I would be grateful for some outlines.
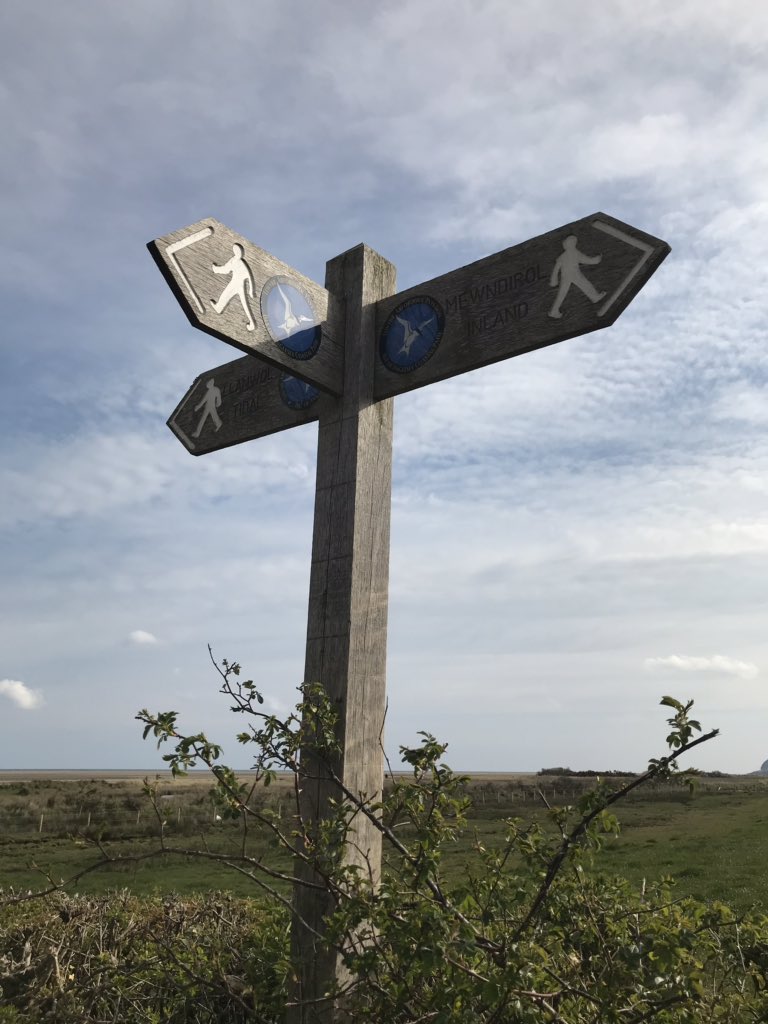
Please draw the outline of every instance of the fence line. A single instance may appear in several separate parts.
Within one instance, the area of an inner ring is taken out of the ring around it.
[[[76,810],[41,805],[32,800],[25,806],[0,806],[0,836],[19,835],[59,836],[81,833],[100,834],[113,838],[156,835],[161,827],[168,833],[191,834],[226,828],[229,823],[222,820],[215,805],[189,804],[171,797],[157,801],[160,821],[148,802],[135,806],[114,808],[118,813],[111,813],[108,805],[95,808],[80,802]],[[471,810],[483,816],[502,816],[516,809],[522,810],[528,804],[541,805],[541,795],[552,805],[575,804],[595,783],[595,779],[543,778],[525,785],[510,785],[472,780],[464,787],[463,794],[470,802]],[[688,799],[688,790],[680,785],[657,784],[645,786],[629,794],[630,801],[678,802]],[[720,795],[727,798],[733,795],[767,793],[766,785],[746,783],[738,786],[730,786],[721,795],[717,786],[705,784],[696,791],[696,798]],[[291,802],[280,797],[260,805],[277,812],[279,819],[283,820],[283,806],[290,816]],[[618,787],[627,780],[617,778],[607,780]]]
[[[0,813],[0,835],[40,834],[45,835],[94,834],[107,832],[117,837],[124,835],[128,836],[157,834],[162,825],[168,831],[197,832],[210,830],[214,825],[220,827],[225,824],[220,817],[207,811],[203,814],[185,814],[180,806],[167,812],[159,822],[151,810],[140,810],[134,815],[117,817],[109,815],[101,816],[92,812],[81,816],[32,811],[23,813]]]

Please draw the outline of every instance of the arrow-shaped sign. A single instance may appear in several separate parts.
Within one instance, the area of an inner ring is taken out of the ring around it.
[[[148,248],[190,321],[196,327],[246,352],[256,354],[272,365],[317,387],[338,395],[342,387],[343,353],[339,338],[336,306],[326,290],[212,218],[195,223],[149,242]]]
[[[192,455],[201,455],[315,420],[335,403],[335,399],[299,378],[287,375],[258,359],[247,356],[213,369],[197,377],[168,420],[168,426]]]
[[[667,243],[604,214],[597,213],[377,302],[376,311],[378,353],[375,366],[374,398],[383,399],[506,358],[540,348],[611,325],[671,251]]]

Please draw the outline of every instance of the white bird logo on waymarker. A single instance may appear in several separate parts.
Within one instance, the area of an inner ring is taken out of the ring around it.
[[[288,298],[278,282],[276,287],[283,301],[283,323],[279,325],[279,329],[284,331],[287,337],[304,323],[312,325],[314,320],[302,314],[295,314]]]
[[[417,326],[413,327],[409,321],[396,315],[396,319],[403,328],[403,343],[399,352],[407,357],[410,353],[410,349],[423,330],[434,318],[434,313]]]

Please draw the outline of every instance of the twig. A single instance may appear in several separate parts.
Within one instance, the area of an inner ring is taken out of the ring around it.
[[[590,824],[608,807],[627,796],[629,792],[665,771],[675,759],[702,743],[706,742],[718,735],[719,730],[712,731],[683,745],[673,753],[663,758],[652,768],[609,795],[596,807],[582,818],[572,831],[565,836],[557,852],[550,862],[544,879],[529,910],[513,934],[511,942],[518,942],[537,914],[547,897],[549,891],[570,849],[586,832]]]

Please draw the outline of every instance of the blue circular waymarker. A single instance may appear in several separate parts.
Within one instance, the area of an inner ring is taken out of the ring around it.
[[[320,395],[320,391],[312,385],[292,376],[284,375],[281,379],[279,384],[281,397],[284,403],[292,409],[300,410],[309,408],[317,399]]]
[[[437,301],[427,296],[417,296],[404,301],[388,316],[380,337],[380,357],[385,366],[393,372],[408,373],[423,365],[435,352],[443,335],[445,320],[444,313]]]
[[[303,360],[312,358],[318,350],[321,339],[321,328],[308,295],[298,284],[285,275],[270,278],[263,287],[260,300],[262,317],[272,339],[282,351],[295,358]]]

